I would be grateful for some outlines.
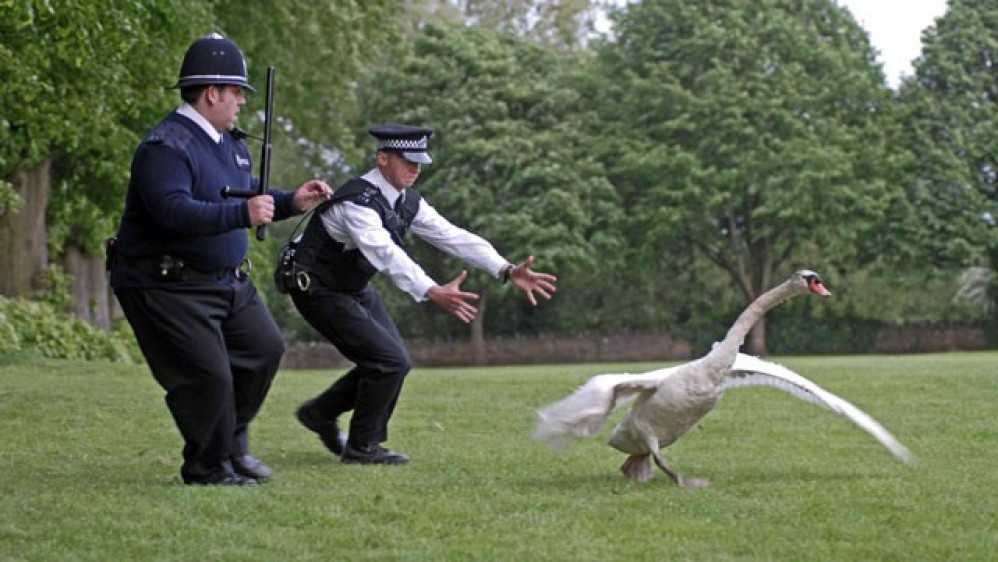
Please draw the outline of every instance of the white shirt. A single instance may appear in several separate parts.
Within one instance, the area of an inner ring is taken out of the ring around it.
[[[176,112],[190,119],[200,126],[214,141],[216,144],[221,143],[223,137],[221,133],[203,116],[190,104],[184,102],[178,108]]]
[[[399,289],[409,294],[417,301],[426,300],[426,292],[437,283],[400,247],[393,242],[389,232],[382,224],[379,214],[372,209],[347,200],[329,207],[320,217],[327,233],[336,241],[344,244],[346,250],[358,248],[364,257],[380,272],[388,275]],[[488,241],[477,235],[454,225],[437,212],[425,199],[421,199],[417,212],[410,227],[410,232],[441,250],[489,273],[498,278],[508,261],[500,255]],[[379,169],[375,168],[360,177],[378,187],[389,204],[393,206],[400,193],[384,179]]]

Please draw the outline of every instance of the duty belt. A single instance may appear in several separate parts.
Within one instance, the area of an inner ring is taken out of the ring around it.
[[[230,275],[240,280],[246,277],[253,266],[247,257],[240,265],[235,267],[206,270],[190,266],[181,259],[169,255],[165,255],[158,259],[133,260],[135,264],[139,264],[141,268],[151,272],[155,278],[164,280],[181,281],[217,281],[225,278]]]

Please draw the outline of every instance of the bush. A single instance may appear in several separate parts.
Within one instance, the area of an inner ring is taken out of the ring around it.
[[[874,352],[877,335],[883,323],[875,320],[845,317],[828,317],[817,319],[776,313],[767,319],[767,345],[769,353],[781,355],[812,355],[861,354]]]
[[[7,299],[0,296],[0,355],[23,355],[57,359],[106,360],[131,363],[142,360],[132,334],[121,330],[105,333],[76,317],[59,313],[51,304],[23,299]]]

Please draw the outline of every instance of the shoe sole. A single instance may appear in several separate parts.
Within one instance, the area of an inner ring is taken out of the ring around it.
[[[237,470],[237,474],[241,475],[242,477],[254,480],[259,483],[267,482],[273,479],[273,475],[266,475],[262,476],[258,475],[250,474],[246,472],[241,472]]]
[[[351,465],[404,465],[409,463],[408,459],[404,460],[390,461],[373,461],[354,459],[341,459],[341,463]]]
[[[192,480],[185,480],[184,484],[188,486],[221,486],[244,487],[252,487],[258,485],[259,481],[256,479],[243,476],[244,481],[222,481],[212,482]]]

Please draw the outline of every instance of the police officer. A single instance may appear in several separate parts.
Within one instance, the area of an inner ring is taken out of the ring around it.
[[[535,293],[548,300],[555,291],[555,276],[533,271],[533,256],[517,266],[504,259],[488,241],[449,222],[413,187],[423,166],[432,162],[427,146],[432,129],[405,125],[381,125],[368,131],[377,139],[376,167],[338,188],[331,199],[318,207],[304,230],[297,254],[298,265],[309,274],[308,290],[291,289],[292,300],[302,316],[356,366],[318,396],[302,405],[296,413],[300,423],[318,435],[326,447],[346,464],[406,464],[409,457],[381,446],[388,438],[387,427],[411,362],[400,333],[369,281],[378,271],[389,276],[396,286],[417,301],[429,300],[467,323],[475,318],[477,294],[459,289],[468,272],[464,271],[449,283],[436,284],[405,251],[405,236],[409,230],[438,248],[517,286],[536,307]],[[343,437],[336,421],[339,415],[353,410],[347,439]]]
[[[179,88],[183,103],[150,131],[134,153],[124,211],[109,261],[112,287],[157,383],[166,391],[166,403],[184,440],[181,476],[186,484],[217,485],[252,485],[272,477],[272,470],[248,453],[248,426],[262,405],[284,351],[283,337],[245,272],[248,227],[267,224],[307,210],[332,192],[324,182],[311,179],[293,192],[273,191],[247,199],[223,199],[222,188],[257,189],[259,180],[252,176],[252,159],[246,145],[232,133],[239,111],[246,101],[244,90],[255,91],[248,82],[245,58],[235,43],[216,34],[195,41],[186,52],[175,88]]]

